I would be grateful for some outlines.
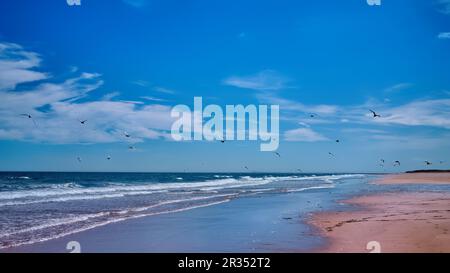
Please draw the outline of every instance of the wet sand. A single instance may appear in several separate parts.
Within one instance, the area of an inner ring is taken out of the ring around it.
[[[450,184],[450,172],[445,173],[409,173],[392,175],[388,175],[375,182],[378,184]]]
[[[372,241],[379,242],[380,252],[424,252],[428,253],[443,252],[450,252],[450,193],[440,192],[429,193],[425,192],[417,193],[400,193],[378,194],[353,198],[344,202],[355,206],[355,211],[318,213],[313,216],[310,222],[319,229],[320,233],[329,239],[329,246],[318,250],[318,252],[370,252],[367,248],[367,244]],[[384,184],[409,184],[413,183],[428,184],[437,184],[450,183],[450,174],[404,174],[384,177],[379,183]]]

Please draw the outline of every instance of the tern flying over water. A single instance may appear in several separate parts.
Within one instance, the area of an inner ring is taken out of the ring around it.
[[[374,111],[369,109],[369,110],[373,115],[374,118],[380,117],[382,116],[378,114]]]

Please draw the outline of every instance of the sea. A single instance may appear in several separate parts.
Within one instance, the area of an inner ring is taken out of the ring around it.
[[[77,173],[55,172],[0,172],[0,249],[46,241],[113,223],[135,218],[165,214],[172,214],[221,204],[248,197],[290,194],[301,194],[313,191],[331,192],[344,181],[366,181],[369,175],[365,174],[301,173],[165,173]]]

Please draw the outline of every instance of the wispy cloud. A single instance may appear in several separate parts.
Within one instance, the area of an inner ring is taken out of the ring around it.
[[[47,79],[50,75],[33,70],[41,64],[41,60],[38,54],[25,50],[19,45],[11,43],[0,43],[0,90],[9,89],[15,89],[18,84],[32,82]]]
[[[141,87],[150,87],[151,85],[152,84],[147,81],[141,80],[137,80],[130,83],[137,85]]]
[[[391,93],[401,91],[409,88],[413,86],[413,84],[411,83],[400,83],[392,86],[390,86],[385,89],[384,90],[385,93]]]
[[[174,94],[177,92],[175,91],[167,88],[161,87],[157,87],[159,86],[155,87],[152,89],[156,91],[156,92],[168,94]]]
[[[437,37],[439,38],[437,39],[450,39],[450,32],[441,32],[443,33],[439,33]]]
[[[439,7],[439,11],[445,14],[449,14],[450,16],[450,0],[437,0],[437,3]]]
[[[24,79],[19,77],[15,80],[0,78],[0,107],[0,138],[55,143],[96,143],[125,141],[123,134],[124,130],[133,136],[129,141],[138,142],[146,139],[169,138],[168,132],[173,121],[170,115],[171,107],[156,104],[148,105],[141,101],[112,101],[119,94],[116,92],[110,93],[98,100],[79,99],[89,97],[90,93],[98,90],[104,84],[100,74],[94,73],[80,73],[78,76],[66,79],[61,82],[50,82],[49,74],[41,73],[41,81],[34,84],[30,78]],[[40,59],[35,59],[38,54],[24,51],[20,46],[11,44],[0,44],[0,60],[0,70],[15,78],[17,71],[21,75],[27,75],[35,69],[39,67]],[[15,86],[24,82],[28,83],[26,90],[15,91]],[[20,117],[22,113],[32,114],[36,126],[28,119]],[[88,120],[84,126],[79,123],[79,119]],[[11,48],[15,51],[19,50],[19,54],[10,54]]]
[[[284,133],[284,137],[286,141],[311,142],[324,141],[326,141],[329,139],[324,136],[320,134],[309,128],[299,128],[297,129],[289,130]]]
[[[287,84],[290,80],[287,78],[272,70],[265,70],[253,75],[243,76],[233,76],[228,78],[223,81],[224,84],[227,85],[239,88],[255,90],[261,91],[276,90],[287,88]]]

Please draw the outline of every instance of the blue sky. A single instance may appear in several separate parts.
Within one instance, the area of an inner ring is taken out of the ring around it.
[[[0,170],[108,171],[245,171],[244,165],[251,171],[291,172],[300,169],[311,172],[339,172],[400,171],[425,167],[423,162],[428,159],[437,168],[450,168],[450,0],[383,1],[381,6],[368,6],[364,0],[339,1],[329,0],[316,1],[130,0],[82,0],[82,6],[68,6],[64,0],[4,0],[0,5]],[[171,107],[180,103],[192,105],[194,96],[202,96],[205,104],[279,104],[281,113],[279,158],[272,153],[259,152],[259,142],[174,142],[169,137]],[[368,109],[375,109],[383,116],[374,120]],[[31,113],[37,125],[19,114]],[[391,166],[396,159],[402,162],[401,168]],[[384,168],[379,166],[381,157],[387,161]],[[132,139],[124,138],[123,132],[131,133]]]

